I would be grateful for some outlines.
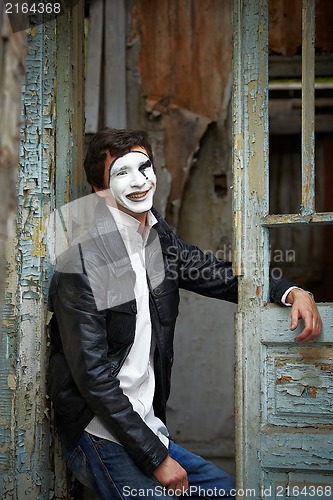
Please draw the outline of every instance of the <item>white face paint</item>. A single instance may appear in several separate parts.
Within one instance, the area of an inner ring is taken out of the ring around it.
[[[111,164],[109,186],[110,191],[116,202],[119,206],[124,208],[128,211],[136,214],[146,212],[151,209],[153,202],[153,198],[156,188],[156,178],[152,164],[149,158],[145,153],[138,151],[132,151],[117,159]]]

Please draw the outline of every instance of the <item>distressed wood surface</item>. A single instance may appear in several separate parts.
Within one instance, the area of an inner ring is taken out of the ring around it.
[[[271,0],[269,3],[269,22],[270,26],[269,37],[269,46],[272,53],[277,54],[281,62],[281,55],[286,56],[298,56],[302,40],[301,29],[302,0]],[[333,4],[331,0],[316,0],[316,24],[317,28],[316,41],[316,46],[319,53],[327,54],[331,52],[333,47],[333,32],[331,28],[333,15]]]
[[[5,4],[1,2],[0,7],[0,123],[0,198],[1,202],[0,209],[0,289],[4,290],[4,277],[5,273],[4,260],[5,244],[8,237],[13,231],[12,223],[15,215],[16,205],[16,198],[13,194],[16,188],[17,170],[19,150],[20,104],[21,81],[24,70],[24,58],[25,54],[24,39],[24,33],[12,33],[8,17],[5,13]],[[3,303],[3,294],[0,295],[0,309]]]
[[[248,2],[237,0],[234,3],[233,66],[233,186],[234,242],[233,246],[234,270],[238,276],[239,284],[238,313],[236,317],[236,362],[235,395],[236,414],[235,419],[236,455],[236,467],[237,488],[254,488],[257,493],[260,483],[261,469],[258,463],[260,407],[261,389],[258,380],[257,361],[260,357],[260,344],[258,340],[261,328],[260,308],[268,295],[268,234],[266,229],[261,226],[261,217],[268,213],[268,120],[267,29],[268,17],[267,2],[256,1]]]
[[[6,306],[4,320],[4,337],[6,348],[1,350],[1,354],[4,358],[2,364],[8,371],[6,387],[8,391],[5,403],[7,410],[7,425],[3,430],[9,438],[6,461],[9,473],[0,484],[2,498],[44,498],[48,493],[52,479],[48,469],[49,429],[46,417],[45,385],[46,373],[45,369],[47,340],[45,335],[46,309],[47,269],[43,263],[46,253],[43,238],[43,218],[48,215],[51,207],[50,198],[52,188],[50,184],[50,171],[54,156],[53,140],[54,130],[53,98],[54,94],[54,22],[40,25],[30,32],[27,37],[26,73],[23,88],[23,96],[24,108],[18,189],[18,202],[16,224],[16,235],[9,245],[8,257],[8,274],[6,292]],[[45,72],[45,59],[49,61],[50,65]]]
[[[227,117],[230,94],[231,68],[231,0],[183,0],[155,0],[153,9],[150,0],[137,0],[133,3],[132,18],[131,47],[138,42],[140,49],[140,64],[139,68],[141,100],[139,104],[148,115],[147,125],[155,136],[157,128],[161,137],[165,135],[164,154],[166,162],[163,174],[165,184],[170,183],[166,213],[166,217],[173,227],[178,228],[179,218],[185,187],[192,168],[196,161],[196,156],[206,135],[210,135],[209,124],[221,124]]]
[[[315,212],[315,108],[315,89],[314,85],[315,77],[315,0],[303,0],[302,3],[302,200],[301,211],[302,215],[309,215]]]
[[[323,334],[317,342],[305,345],[294,342],[297,332],[290,332],[290,309],[265,305],[268,300],[267,287],[268,283],[269,245],[267,228],[275,225],[332,223],[332,213],[268,215],[268,105],[267,98],[268,82],[267,1],[255,0],[251,2],[234,0],[234,86],[233,101],[234,125],[233,129],[234,249],[234,269],[239,278],[239,303],[236,318],[236,443],[237,487],[253,489],[255,498],[277,498],[276,489],[279,484],[283,489],[295,480],[302,485],[313,483],[322,487],[329,483],[328,474],[332,474],[332,411],[330,402],[332,393],[333,331],[332,303],[320,307],[324,322]],[[307,213],[313,201],[311,159],[304,184],[309,193],[305,204]],[[304,147],[311,158],[313,144],[310,139]]]
[[[303,330],[304,324],[302,319],[295,333],[290,331],[290,309],[282,309],[273,305],[266,306],[262,312],[261,354],[265,394],[262,399],[262,426],[270,429],[272,433],[279,432],[279,428],[289,428],[289,434],[292,429],[307,428],[308,435],[312,433],[312,442],[316,443],[316,430],[325,429],[332,432],[333,412],[332,400],[333,388],[333,321],[332,304],[318,304],[323,323],[321,336],[318,341],[304,344],[295,342],[294,337]],[[321,451],[327,450],[331,458],[330,466],[333,471],[333,448],[321,447],[322,442],[318,442],[318,463],[320,463]],[[285,463],[288,464],[288,452],[285,451]]]
[[[104,125],[109,127],[120,128],[126,128],[127,120],[126,87],[126,58],[125,51],[126,47],[125,14],[125,0],[105,0],[104,30],[104,46],[105,56],[104,79]]]
[[[59,98],[56,103],[57,114],[56,127],[56,149],[57,153],[56,162],[56,180],[55,203],[57,208],[68,202],[85,194],[86,190],[85,175],[82,160],[83,156],[84,120],[84,83],[83,60],[83,35],[84,31],[83,20],[83,0],[81,0],[57,20],[57,34],[55,61],[57,69],[57,94]]]
[[[155,101],[156,109],[161,111],[172,105],[185,109],[214,121],[219,119],[224,96],[224,91],[227,87],[231,68],[231,56],[230,43],[231,37],[230,0],[208,0],[184,0],[180,2],[176,0],[155,0],[153,10],[150,0],[136,0],[133,15],[136,20],[136,32],[141,34],[141,46],[140,67],[142,83],[142,95]]]
[[[22,92],[22,125],[19,176],[17,188],[17,215],[15,223],[15,236],[8,245],[7,260],[8,270],[5,297],[3,342],[1,350],[1,385],[0,470],[1,474],[0,497],[6,499],[30,498],[40,500],[47,498],[65,499],[70,498],[68,480],[58,440],[53,436],[50,420],[52,414],[46,394],[46,377],[48,354],[47,326],[49,319],[47,308],[47,295],[52,269],[47,257],[46,238],[48,216],[57,202],[62,203],[78,192],[82,174],[83,114],[82,60],[78,55],[83,49],[83,2],[78,2],[73,10],[59,17],[58,21],[53,21],[33,26],[27,33],[26,72]]]
[[[296,225],[319,224],[321,225],[332,224],[333,220],[333,212],[325,212],[321,213],[315,213],[311,215],[293,214],[272,214],[268,215],[263,218],[263,225],[266,227],[272,227],[285,224],[292,225]]]
[[[85,130],[86,134],[98,132],[99,123],[99,115],[101,84],[101,66],[102,60],[103,38],[104,0],[96,0],[90,3],[89,12],[89,24],[88,45],[87,66],[85,88],[85,115],[86,119]]]

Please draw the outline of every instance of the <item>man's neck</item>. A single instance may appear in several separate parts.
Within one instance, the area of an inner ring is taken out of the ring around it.
[[[138,230],[139,233],[142,234],[145,228],[147,221],[148,212],[138,213],[134,213],[119,205],[118,204],[116,208],[120,211],[125,213],[136,219],[140,224]]]

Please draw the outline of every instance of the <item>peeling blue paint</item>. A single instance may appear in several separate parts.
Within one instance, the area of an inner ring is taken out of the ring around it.
[[[49,497],[50,478],[47,452],[49,448],[49,423],[44,413],[47,403],[40,387],[40,374],[45,372],[46,357],[45,312],[47,285],[50,270],[45,258],[46,254],[42,239],[42,223],[53,207],[52,195],[54,188],[50,183],[52,178],[50,172],[54,162],[54,119],[53,110],[55,71],[54,59],[56,46],[54,21],[37,26],[34,36],[28,35],[28,51],[26,59],[26,73],[22,96],[22,124],[20,164],[18,186],[18,213],[16,221],[16,238],[10,249],[8,266],[9,270],[6,302],[4,312],[3,343],[6,348],[1,350],[1,366],[0,381],[2,389],[0,403],[1,424],[0,435],[0,462],[12,477],[10,481],[0,481],[0,498],[25,498],[44,499]]]

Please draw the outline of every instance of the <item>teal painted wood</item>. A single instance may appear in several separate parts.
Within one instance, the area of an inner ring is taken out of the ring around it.
[[[239,278],[239,303],[236,318],[236,385],[235,396],[236,418],[236,456],[238,499],[251,496],[259,499],[285,497],[295,498],[322,497],[326,487],[333,484],[332,428],[333,358],[333,305],[328,303],[320,307],[324,323],[322,336],[316,343],[301,345],[293,341],[297,332],[290,332],[290,309],[267,305],[269,250],[268,228],[277,225],[332,224],[332,213],[318,214],[311,212],[313,201],[312,144],[311,133],[304,133],[308,140],[304,146],[311,159],[305,169],[307,173],[303,178],[303,190],[307,190],[306,208],[302,214],[268,215],[268,110],[267,93],[268,19],[267,0],[234,0],[233,57],[234,62],[233,111],[233,151],[234,269]],[[288,491],[288,485],[314,487],[297,493],[297,488]],[[326,497],[333,496],[333,485]],[[305,22],[312,22],[311,14]],[[307,105],[311,105],[311,97]]]
[[[255,489],[257,496],[261,478],[261,468],[258,462],[258,451],[260,447],[260,409],[261,391],[258,368],[260,364],[260,344],[259,340],[261,325],[260,308],[268,298],[268,230],[261,226],[261,218],[268,214],[268,77],[267,73],[268,61],[267,49],[268,39],[268,2],[258,0],[250,1],[235,0],[234,5],[233,48],[233,171],[234,249],[234,269],[239,278],[239,301],[236,325],[236,371],[235,388],[236,422],[237,485],[239,489]]]
[[[260,218],[268,214],[268,77],[267,70],[268,66],[267,47],[267,2],[263,1],[246,2],[239,0],[234,2],[233,31],[233,181],[233,200],[234,232],[233,250],[235,271],[238,276],[243,276],[246,271],[251,275],[251,269],[254,253],[251,260],[251,252],[256,246],[250,238],[248,232],[252,230],[252,225],[255,221],[252,216],[259,222]],[[266,237],[265,230],[260,230],[262,240]],[[262,241],[257,241],[258,246],[262,246]],[[247,239],[240,237],[246,235]]]
[[[296,344],[293,339],[301,331],[302,323],[294,333],[289,330],[290,316],[288,310],[271,305],[263,309],[261,341],[262,349],[262,387],[263,395],[261,405],[262,420],[261,425],[261,451],[260,456],[263,472],[262,484],[273,497],[279,492],[281,497],[302,498],[333,498],[333,434],[332,430],[333,412],[332,402],[333,386],[333,319],[332,304],[318,304],[323,323],[322,333],[320,341],[304,344]]]
[[[1,414],[6,416],[6,422],[2,420],[1,435],[6,445],[1,451],[3,479],[0,483],[0,498],[27,498],[43,499],[48,497],[52,479],[49,473],[49,424],[45,412],[47,405],[45,397],[45,358],[47,339],[45,335],[46,313],[46,299],[49,271],[45,258],[45,243],[43,239],[43,224],[52,207],[52,186],[50,173],[54,162],[53,136],[54,132],[54,42],[55,24],[51,22],[36,27],[27,37],[26,72],[22,96],[23,110],[16,227],[16,237],[10,244],[8,256],[8,278],[3,333],[4,347],[0,352],[2,370],[7,373],[7,381],[3,376],[2,383],[3,406]]]
[[[262,403],[262,425],[270,429],[272,437],[275,431],[280,437],[282,428],[290,431],[304,429],[310,439],[314,439],[318,430],[327,432],[331,434],[330,439],[324,447],[318,441],[317,452],[312,458],[313,462],[320,463],[321,456],[328,452],[331,460],[326,470],[333,472],[333,435],[331,427],[333,416],[332,396],[333,390],[333,323],[332,304],[318,304],[323,322],[322,333],[319,342],[303,344],[295,343],[294,338],[302,329],[303,321],[295,332],[290,332],[290,314],[288,310],[272,305],[265,307],[262,314],[262,330],[261,334],[262,356],[262,369],[265,382]],[[320,466],[325,470],[324,462]]]
[[[11,499],[31,498],[40,500],[45,498],[64,499],[70,498],[66,471],[58,441],[52,433],[50,427],[51,410],[46,394],[46,376],[48,348],[47,325],[49,318],[47,311],[47,294],[52,268],[47,256],[47,218],[58,202],[60,206],[84,190],[82,160],[83,138],[83,22],[84,2],[79,0],[74,8],[61,16],[58,20],[35,26],[27,36],[26,75],[22,93],[22,126],[16,228],[16,234],[8,248],[8,274],[5,301],[3,343],[0,355],[0,381],[2,386],[0,401],[1,418],[0,427],[0,498]]]

